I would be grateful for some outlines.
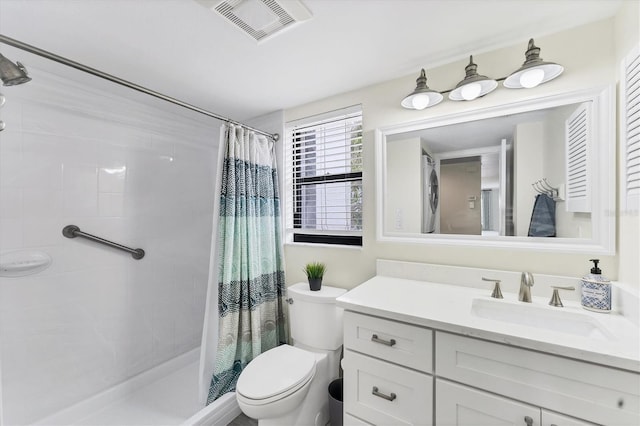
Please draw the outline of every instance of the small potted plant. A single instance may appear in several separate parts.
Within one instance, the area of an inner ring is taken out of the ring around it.
[[[314,262],[306,264],[304,271],[308,279],[309,285],[311,291],[319,291],[321,288],[323,276],[326,268],[324,263],[318,262]]]

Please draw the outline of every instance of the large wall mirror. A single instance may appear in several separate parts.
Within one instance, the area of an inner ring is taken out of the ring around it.
[[[377,236],[379,240],[437,244],[455,244],[610,254],[615,253],[615,112],[611,87],[576,92],[425,120],[376,130],[377,202]]]

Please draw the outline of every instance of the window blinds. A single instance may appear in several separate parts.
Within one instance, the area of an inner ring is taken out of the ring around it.
[[[290,208],[293,219],[287,223],[297,233],[326,234],[361,234],[362,224],[362,111],[360,105],[294,122],[288,124],[289,153],[292,188],[291,193],[292,202]]]

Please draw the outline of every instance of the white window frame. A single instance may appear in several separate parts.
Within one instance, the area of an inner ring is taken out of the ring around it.
[[[362,246],[362,224],[359,230],[348,230],[332,228],[328,225],[323,226],[322,229],[310,229],[302,227],[301,218],[297,215],[301,214],[300,207],[301,187],[306,184],[323,184],[322,176],[312,177],[302,177],[298,174],[296,179],[296,169],[294,148],[296,134],[303,128],[341,120],[352,119],[355,115],[360,117],[360,150],[362,150],[362,105],[352,106],[308,117],[286,123],[285,130],[284,162],[285,168],[285,243],[306,243],[357,246]],[[335,182],[342,182],[359,181],[362,186],[362,170],[354,172],[340,173],[331,176],[340,175]],[[362,214],[362,197],[360,203],[360,214]],[[360,159],[362,162],[362,151],[360,151]],[[345,139],[348,137],[345,131]]]

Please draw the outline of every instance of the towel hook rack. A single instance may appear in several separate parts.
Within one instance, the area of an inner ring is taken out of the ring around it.
[[[548,183],[547,178],[542,178],[531,185],[537,193],[541,194],[545,194],[550,197],[556,201],[563,201],[564,197],[562,193],[564,192],[564,185],[560,185],[559,187],[554,187]]]

